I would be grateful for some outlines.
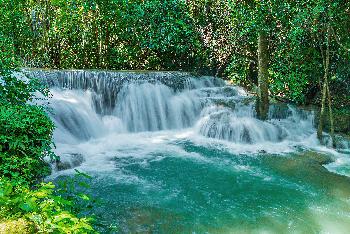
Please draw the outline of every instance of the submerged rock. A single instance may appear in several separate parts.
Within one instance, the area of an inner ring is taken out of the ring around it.
[[[298,155],[300,160],[311,161],[318,163],[319,165],[323,165],[328,164],[333,162],[334,160],[332,156],[328,154],[325,154],[313,151],[306,151],[308,152],[304,152]]]

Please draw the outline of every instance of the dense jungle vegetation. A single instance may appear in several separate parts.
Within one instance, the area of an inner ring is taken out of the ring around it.
[[[234,1],[214,0],[27,0],[0,0],[0,108],[0,233],[5,219],[13,222],[14,228],[24,228],[27,232],[60,233],[80,233],[93,232],[89,219],[80,217],[75,207],[76,199],[88,199],[81,194],[74,198],[65,197],[64,192],[57,192],[51,183],[41,183],[43,177],[51,172],[45,158],[57,158],[52,152],[53,143],[51,139],[54,126],[46,113],[45,107],[33,105],[34,94],[40,92],[47,96],[49,91],[35,80],[28,82],[14,78],[11,74],[13,70],[22,67],[61,69],[162,70],[180,70],[223,77],[258,94],[262,103],[268,101],[268,95],[280,101],[306,105],[313,104],[321,107],[321,115],[334,114],[335,130],[349,134],[350,128],[350,2],[346,0],[289,0],[285,1],[269,0],[240,0]],[[267,111],[262,107],[261,112]]]
[[[265,34],[268,50],[270,89],[271,93],[299,103],[307,103],[313,100],[320,87],[324,73],[327,45],[327,38],[329,35],[329,76],[333,92],[342,92],[341,99],[348,99],[349,79],[349,30],[350,26],[349,13],[349,2],[344,0],[330,1],[323,0],[303,1],[226,1],[217,0],[203,1],[192,0],[186,1],[179,0],[165,1],[154,0],[146,1],[106,0],[78,1],[27,1],[19,0],[11,1],[1,0],[1,31],[7,41],[9,55],[19,60],[22,66],[52,68],[107,69],[121,70],[130,69],[199,71],[205,73],[223,76],[249,88],[257,84],[258,60],[258,34]]]

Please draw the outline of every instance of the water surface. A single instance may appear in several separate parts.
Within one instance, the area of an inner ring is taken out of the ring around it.
[[[193,77],[189,74],[173,73],[137,74],[89,71],[66,71],[57,73],[41,73],[42,78],[48,80],[53,96],[51,103],[53,110],[52,117],[57,127],[54,137],[57,147],[56,151],[62,160],[61,166],[56,166],[50,179],[59,180],[63,177],[73,175],[75,168],[92,175],[91,193],[101,201],[90,211],[97,216],[97,228],[103,233],[346,233],[350,228],[350,203],[349,156],[347,148],[341,153],[319,144],[316,138],[312,112],[300,110],[292,106],[277,104],[271,106],[268,121],[264,122],[256,119],[254,98],[239,87],[227,85],[224,81],[210,77]]]

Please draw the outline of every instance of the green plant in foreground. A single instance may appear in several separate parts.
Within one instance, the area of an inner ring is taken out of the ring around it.
[[[52,150],[53,145],[52,138],[54,125],[47,113],[47,107],[37,104],[38,95],[48,97],[48,89],[42,85],[37,80],[19,76],[15,69],[18,65],[18,59],[15,53],[18,49],[17,44],[13,40],[14,36],[4,34],[4,29],[8,29],[5,24],[0,24],[0,234],[23,233],[95,233],[90,223],[92,219],[78,216],[83,207],[78,207],[90,198],[82,193],[75,195],[74,191],[63,188],[55,188],[54,183],[39,183],[41,179],[50,173],[50,167],[46,159],[57,159]],[[3,14],[3,20],[13,14]],[[0,5],[4,4],[0,0]],[[0,7],[0,12],[4,9]]]
[[[0,231],[1,234],[1,228],[6,231],[11,232],[11,222],[8,221],[19,220],[26,228],[26,233],[94,233],[94,230],[90,224],[92,220],[88,218],[79,218],[71,211],[75,205],[75,203],[60,196],[55,194],[55,186],[52,182],[46,183],[42,183],[35,189],[30,189],[25,186],[19,186],[15,187],[7,180],[2,179],[0,182]]]
[[[44,98],[48,96],[48,89],[44,87],[35,79],[18,78],[14,72],[11,72],[7,69],[0,69],[0,169],[0,178],[5,178],[10,179],[13,185],[25,184],[32,185],[39,179],[50,173],[50,168],[45,159],[50,158],[52,159],[56,157],[52,151],[53,142],[52,141],[52,134],[54,129],[54,125],[46,112],[45,106],[35,105],[34,101],[37,99],[35,94],[40,93]]]
[[[13,105],[9,103],[4,103],[0,102],[0,177],[5,177],[11,179],[14,184],[32,184],[39,178],[49,174],[50,168],[44,160],[45,157],[55,157],[51,150],[52,141],[51,138],[54,126],[42,107],[31,105]]]

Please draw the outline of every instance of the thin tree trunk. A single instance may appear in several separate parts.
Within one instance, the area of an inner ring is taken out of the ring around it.
[[[110,46],[110,37],[109,24],[107,20],[106,29],[105,46],[105,51],[104,55],[105,59],[105,64],[104,68],[109,68],[111,67],[110,60],[110,48],[109,50]]]
[[[259,68],[258,81],[258,88],[257,108],[256,108],[258,116],[259,119],[266,120],[268,116],[269,106],[268,88],[269,84],[268,63],[268,45],[267,36],[265,32],[261,32],[259,33],[258,42],[258,64]]]
[[[328,106],[329,113],[330,127],[330,133],[332,141],[332,146],[335,147],[336,145],[336,141],[334,133],[334,121],[332,109],[331,98],[329,87],[329,85],[327,81],[327,90]]]
[[[322,111],[320,111],[318,127],[317,136],[320,141],[322,141],[323,123],[323,118],[325,110],[325,105],[327,89],[326,81],[327,79],[327,74],[325,71],[324,78],[322,93],[321,110]]]
[[[325,110],[325,104],[326,100],[328,83],[329,63],[330,58],[329,43],[330,39],[329,30],[329,26],[328,24],[327,31],[327,47],[324,62],[324,67],[325,65],[324,72],[323,86],[322,93],[321,110],[320,112],[318,129],[317,134],[318,139],[322,142],[323,123],[323,119]],[[329,103],[328,103],[330,107],[330,100],[328,100]]]

